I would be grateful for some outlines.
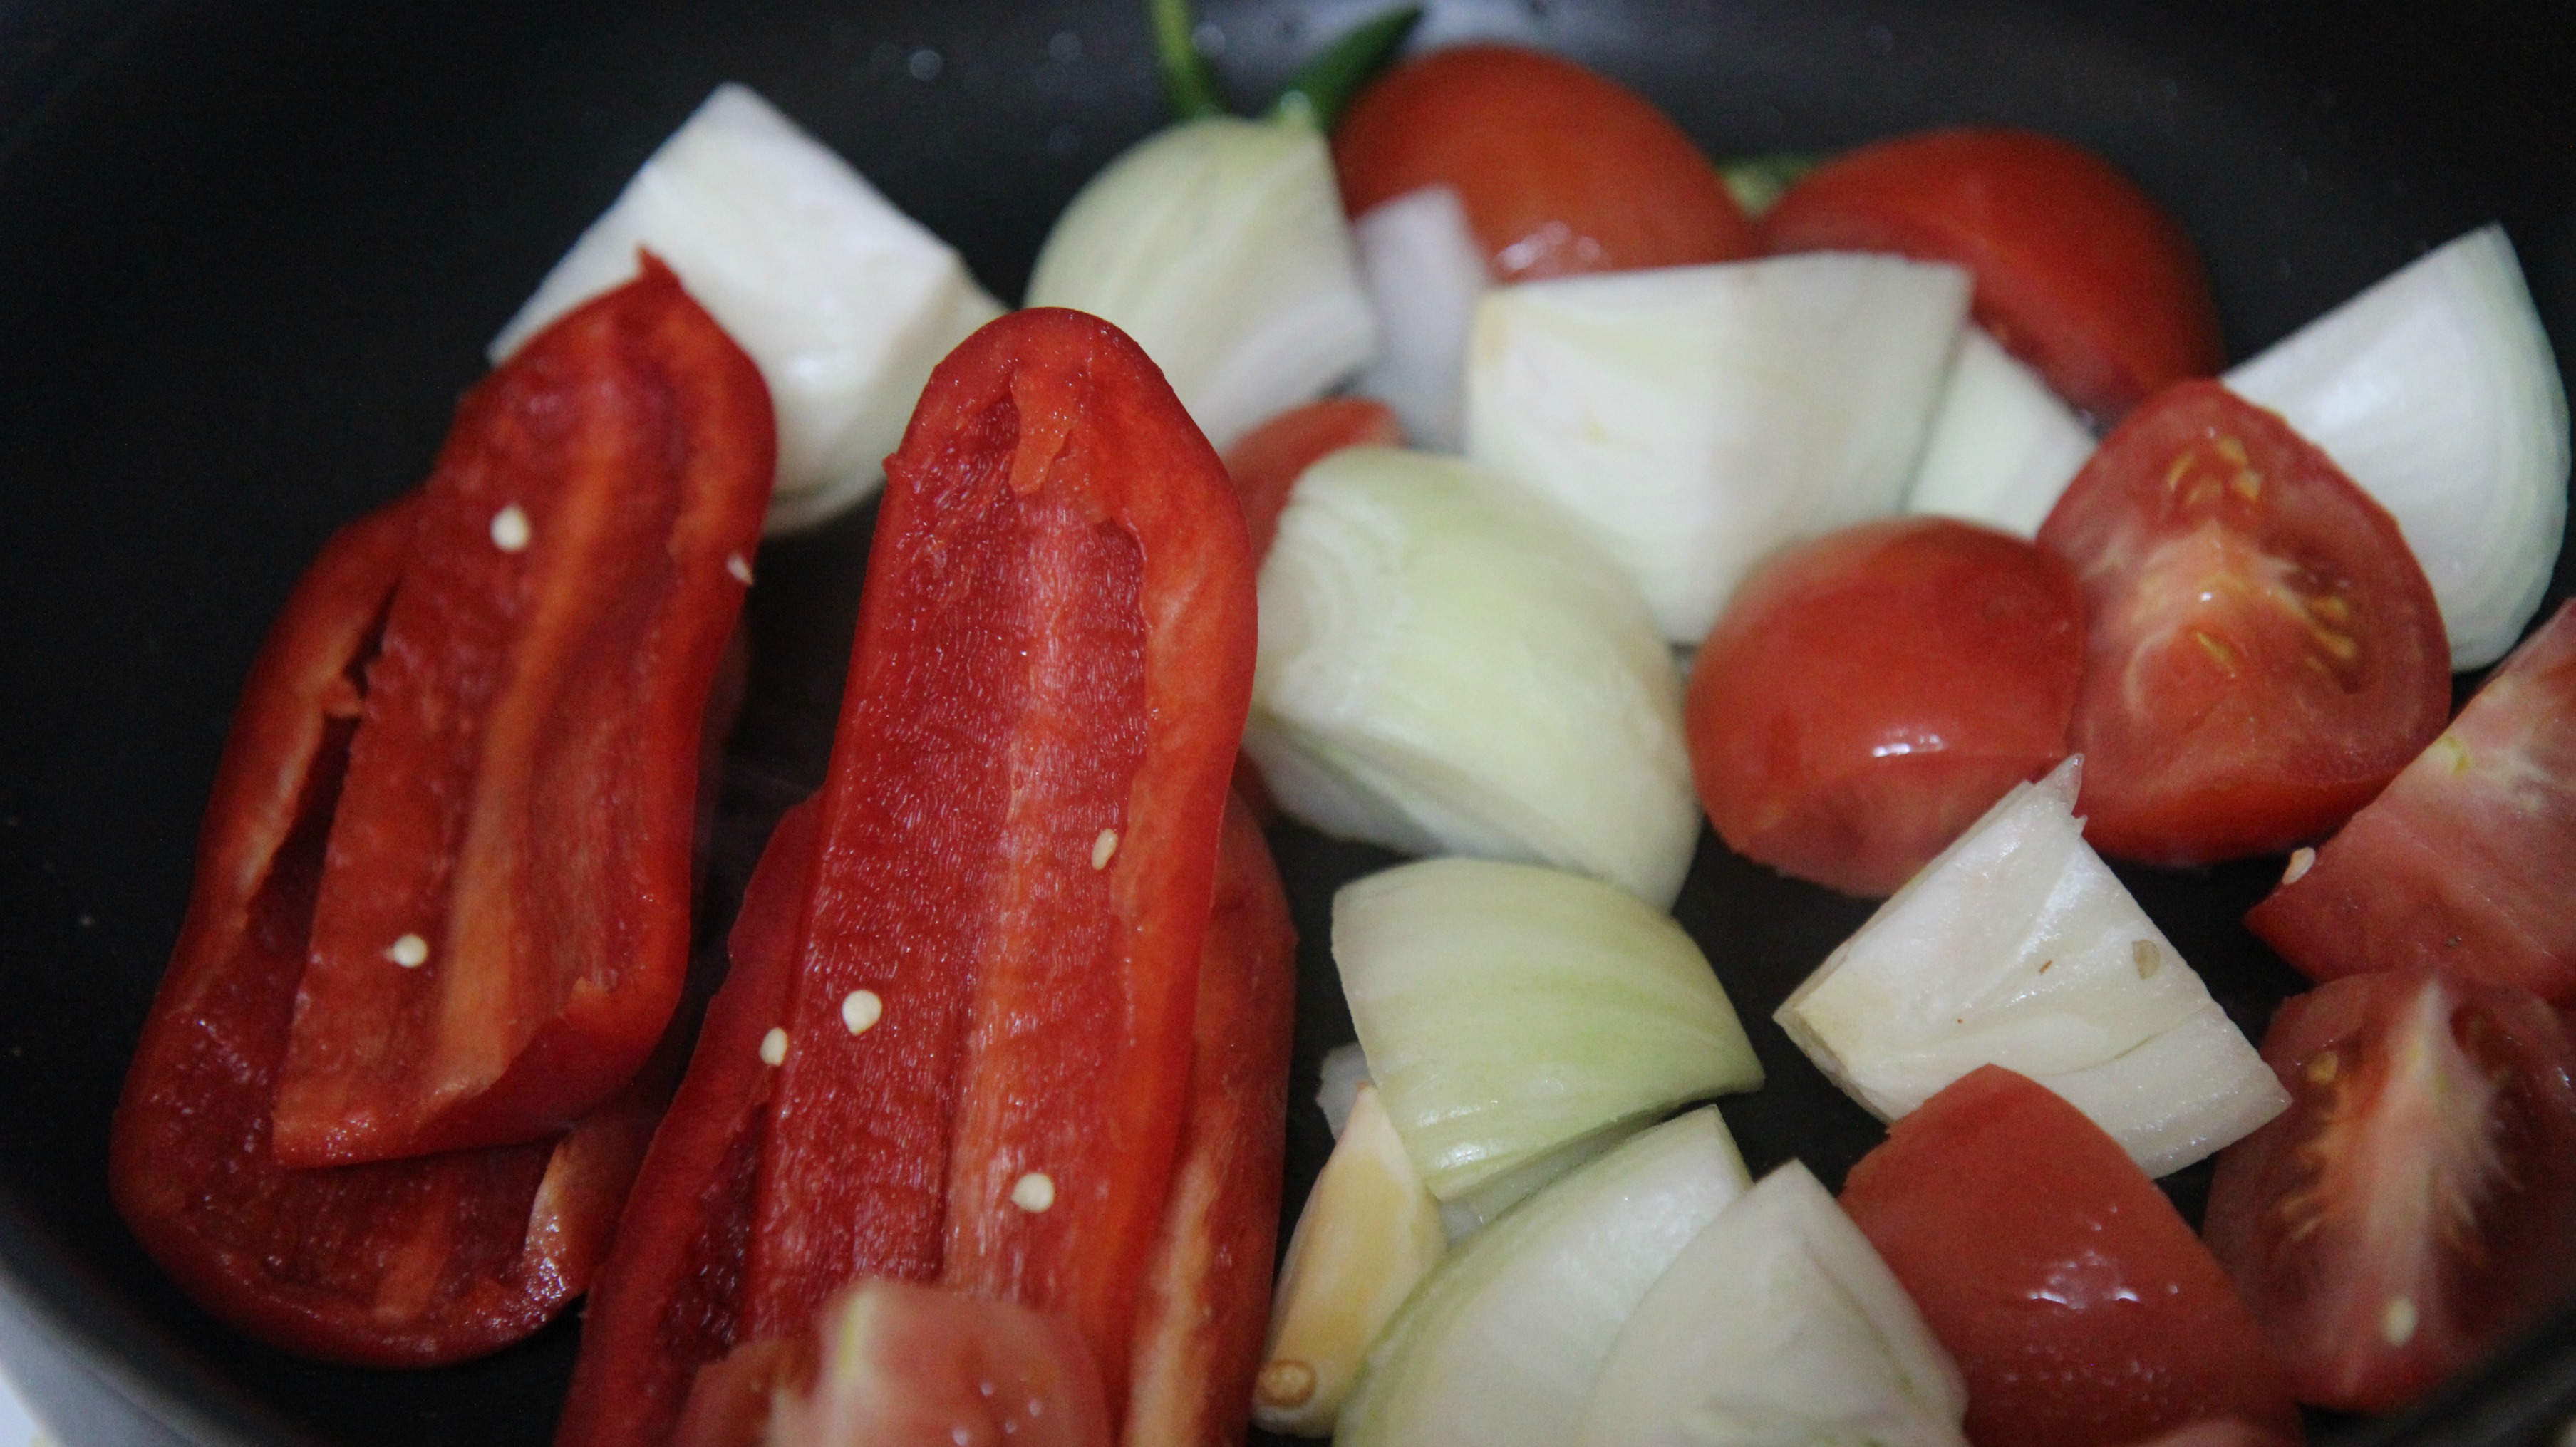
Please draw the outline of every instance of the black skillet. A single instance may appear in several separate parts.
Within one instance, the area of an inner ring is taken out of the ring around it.
[[[420,478],[488,337],[654,145],[720,80],[747,80],[844,153],[901,205],[957,244],[995,294],[1016,295],[1047,223],[1081,180],[1163,118],[1137,0],[489,4],[478,6],[0,0],[0,1062],[0,1327],[12,1372],[69,1443],[544,1443],[576,1340],[569,1321],[486,1363],[416,1376],[314,1368],[219,1330],[157,1276],[107,1207],[103,1164],[108,1112],[187,895],[191,840],[238,684],[272,611],[328,529]],[[1931,0],[1454,0],[1436,5],[1417,43],[1501,34],[1590,61],[1645,91],[1717,155],[1825,149],[1937,122],[2002,121],[2051,130],[2101,150],[2162,198],[2201,243],[2239,357],[2443,239],[2493,218],[2508,224],[2567,370],[2576,341],[2576,8],[2546,3],[1933,4]],[[1726,1114],[1757,1171],[1796,1153],[1834,1182],[1877,1134],[1767,1023],[1770,1009],[1868,909],[1746,865],[1706,842],[1679,911],[1724,975],[1773,1079]],[[821,776],[870,517],[864,514],[763,555],[753,699],[735,743],[710,914],[722,917],[774,812]],[[2316,1419],[2319,1442],[2521,1443],[2554,1434],[2576,1404],[2576,1316],[2568,1316],[2405,1423]],[[2295,980],[2236,924],[2278,868],[2255,860],[2195,876],[2127,872],[2144,903],[2252,1034]],[[1327,1146],[1310,1097],[1319,1053],[1351,1035],[1321,943],[1330,888],[1388,857],[1288,829],[1275,838],[1307,940],[1292,1136],[1291,1210]],[[1266,99],[1296,61],[1379,0],[1211,6],[1223,74],[1244,101]],[[2206,1173],[2166,1183],[2196,1215]]]

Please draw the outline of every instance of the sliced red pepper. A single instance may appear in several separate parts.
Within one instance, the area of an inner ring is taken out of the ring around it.
[[[673,1014],[686,971],[702,716],[747,582],[773,469],[775,427],[756,368],[649,255],[639,279],[558,321],[468,395],[431,479],[374,660],[322,872],[310,949],[275,1107],[274,1149],[290,1165],[342,1164],[525,1141],[561,1128],[618,1092],[638,1071]]]
[[[1248,703],[1253,647],[1253,560],[1221,467],[1150,362],[1114,327],[1074,313],[1039,310],[1003,318],[963,344],[936,372],[889,472],[835,752],[823,795],[775,835],[735,925],[735,966],[629,1208],[592,1305],[557,1447],[647,1447],[668,1442],[700,1369],[747,1343],[801,1336],[831,1293],[863,1274],[931,1281],[1065,1315],[1104,1369],[1113,1414],[1122,1409],[1137,1295],[1159,1229],[1188,1093],[1200,950],[1208,926],[1226,775]]]
[[[1187,1092],[1194,1001],[1229,769],[1248,707],[1254,648],[1254,568],[1242,516],[1220,463],[1143,350],[1097,317],[1043,308],[1003,317],[964,342],[935,370],[888,472],[833,760],[821,798],[822,841],[757,1188],[745,1320],[754,1335],[793,1334],[836,1289],[862,1274],[931,1281],[1068,1316],[1103,1367],[1113,1418],[1124,1411],[1126,1355],[1142,1267],[1158,1227]]]
[[[581,1349],[556,1437],[557,1447],[644,1447],[670,1441],[700,1368],[723,1358],[741,1341],[743,1266],[752,1215],[752,1192],[776,1073],[761,1057],[762,1040],[786,1014],[795,977],[797,928],[812,885],[819,834],[819,804],[809,801],[790,810],[775,829],[744,895],[729,941],[732,970],[710,1004],[687,1072],[651,1145],[584,1313]]]
[[[1138,1317],[1124,1443],[1137,1447],[1237,1447],[1244,1442],[1267,1330],[1285,1149],[1287,1085],[1294,1027],[1296,938],[1283,885],[1250,809],[1238,799],[1227,808],[1215,903],[1201,957],[1190,1102],[1176,1168]]]
[[[428,1366],[481,1355],[531,1333],[585,1287],[652,1128],[656,1097],[639,1087],[557,1140],[315,1172],[283,1168],[269,1149],[269,1109],[301,976],[325,845],[385,608],[423,511],[412,496],[349,526],[331,541],[291,597],[247,681],[200,837],[195,886],[178,946],[145,1027],[111,1134],[110,1185],[119,1210],[148,1251],[207,1310],[253,1335],[313,1358],[380,1366]]]

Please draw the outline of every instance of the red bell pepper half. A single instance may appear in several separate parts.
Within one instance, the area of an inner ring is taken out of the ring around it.
[[[196,884],[174,958],[157,995],[113,1127],[109,1182],[119,1210],[149,1252],[208,1311],[269,1342],[320,1359],[381,1366],[432,1366],[490,1352],[537,1329],[585,1286],[652,1129],[655,1099],[639,1088],[553,1141],[313,1172],[283,1169],[269,1149],[270,1101],[286,1045],[332,819],[388,600],[415,535],[423,504],[410,496],[343,529],[299,584],[254,666],[227,745],[199,843]]]
[[[1182,1143],[1137,1322],[1123,1441],[1130,1447],[1238,1447],[1244,1442],[1268,1326],[1285,1148],[1287,1086],[1294,1029],[1296,939],[1285,892],[1251,808],[1238,797],[1227,809],[1214,908],[1201,958],[1190,1099]]]
[[[1254,645],[1253,558],[1223,469],[1149,360],[1113,326],[1076,313],[1036,309],[1000,319],[961,345],[934,374],[888,474],[833,760],[809,821],[793,813],[773,840],[735,927],[735,965],[627,1214],[592,1308],[558,1447],[666,1443],[700,1368],[747,1344],[805,1334],[825,1299],[861,1276],[892,1276],[1033,1306],[1071,1321],[1101,1368],[1113,1418],[1123,1412],[1139,1299],[1163,1220],[1191,1084],[1192,1033],[1229,767],[1248,705]]]
[[[674,1013],[687,967],[702,716],[748,580],[774,466],[774,430],[766,390],[753,364],[649,255],[638,280],[577,310],[536,338],[468,396],[429,482],[373,661],[322,868],[309,952],[276,1094],[273,1149],[290,1166],[334,1165],[528,1141],[561,1129],[615,1095],[637,1074]]]

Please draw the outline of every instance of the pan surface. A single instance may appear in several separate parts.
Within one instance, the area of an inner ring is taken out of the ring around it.
[[[106,1203],[108,1113],[187,897],[193,835],[241,677],[276,606],[329,529],[421,478],[488,338],[651,149],[720,80],[755,85],[961,250],[990,291],[1016,297],[1048,222],[1086,176],[1163,119],[1139,4],[1123,0],[397,5],[0,0],[0,817],[0,1335],[27,1339],[13,1368],[72,1442],[542,1444],[576,1343],[571,1321],[482,1364],[412,1375],[313,1367],[216,1328],[153,1270]],[[2048,130],[2101,150],[2167,204],[2204,249],[2235,357],[2246,355],[2427,248],[2489,219],[2506,222],[2567,371],[2576,345],[2576,9],[2561,3],[2005,4],[1990,0],[1454,0],[1433,5],[1419,42],[1512,37],[1595,63],[1664,105],[1713,155],[1825,149],[1940,122],[2004,122]],[[1677,914],[1718,966],[1773,1081],[1724,1111],[1756,1171],[1797,1154],[1831,1184],[1880,1134],[1767,1021],[1775,1006],[1869,908],[1772,875],[1705,840]],[[754,692],[732,749],[708,919],[720,925],[775,814],[822,776],[872,513],[766,550],[753,602]],[[2530,1442],[2576,1408],[2576,1317],[2567,1317],[2407,1422],[2315,1421],[2320,1442]],[[2254,1037],[2295,979],[2236,923],[2279,868],[2260,859],[2195,875],[2123,871],[2147,908]],[[1305,934],[1288,1199],[1292,1213],[1329,1145],[1311,1101],[1317,1058],[1351,1034],[1323,944],[1330,890],[1393,857],[1287,828],[1273,837]],[[1377,0],[1209,5],[1222,71],[1245,101],[1263,100],[1317,42],[1368,14]],[[2166,1183],[2196,1216],[2206,1168]]]

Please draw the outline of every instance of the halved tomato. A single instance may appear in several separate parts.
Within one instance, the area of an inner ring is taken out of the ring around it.
[[[674,1447],[996,1447],[1107,1447],[1112,1439],[1098,1372],[1078,1332],[1066,1320],[1016,1304],[873,1277],[828,1304],[820,1321],[820,1348],[776,1340],[751,1342],[703,1371]],[[809,1391],[794,1380],[808,1371],[816,1376]],[[764,1419],[766,1435],[744,1436]]]
[[[2461,978],[2526,988],[2560,1006],[2576,1004],[2576,603],[2566,606],[2504,662],[2446,730],[2314,857],[2247,916],[2247,925],[2311,978],[2323,980],[2374,970],[2431,968]]]
[[[2018,539],[1944,518],[1904,518],[1863,524],[1784,552],[1747,583],[1720,618],[1693,666],[1686,716],[1695,784],[1709,818],[1731,849],[1794,875],[1857,895],[1885,895],[1900,886],[2016,783],[2036,777],[2062,758],[2084,660],[2083,598],[2068,567]]]
[[[2214,383],[2188,382],[2161,392],[2104,441],[2041,526],[2038,546],[2071,562],[2086,595],[2089,662],[2069,741],[2087,759],[2081,808],[2098,850],[2142,862],[2185,866],[2288,847],[2335,829],[2442,731],[2449,705],[2449,648],[2431,588],[2390,516],[2286,423]]]
[[[1974,318],[2009,350],[2034,366],[2062,397],[2102,419],[2115,419],[2166,384],[2215,374],[2224,360],[2215,306],[2190,238],[2143,191],[2110,164],[2080,147],[2026,130],[1968,128],[1927,132],[1874,144],[1836,159],[1795,184],[1762,220],[1764,237],[1773,251],[1851,250],[1892,252],[1965,266],[1975,275]]]
[[[2302,1440],[2301,1421],[2265,1339],[2217,1264],[2163,1195],[2110,1136],[2046,1088],[2001,1067],[1987,1066],[1958,1080],[1892,1127],[1889,1139],[1852,1168],[1840,1202],[1903,1284],[1969,1384],[1966,1436],[1980,1447],[2088,1447],[2140,1441],[2211,1417],[2229,1417],[2289,1443]]]
[[[1730,261],[1760,254],[1760,236],[1691,139],[1650,103],[1615,82],[1563,59],[1515,47],[1482,43],[1441,50],[1399,66],[1360,95],[1336,130],[1332,146],[1344,204],[1353,217],[1394,196],[1437,183],[1455,188],[1497,280],[1514,281],[1600,271]]]
[[[2535,996],[2509,987],[2460,984],[2429,973],[2376,973],[2337,980],[2281,1006],[2262,1051],[2295,1100],[2290,1110],[2221,1155],[2208,1204],[2206,1238],[2281,1355],[2299,1399],[2324,1406],[2382,1412],[2413,1402],[2576,1290],[2576,1053],[2563,1018]]]

